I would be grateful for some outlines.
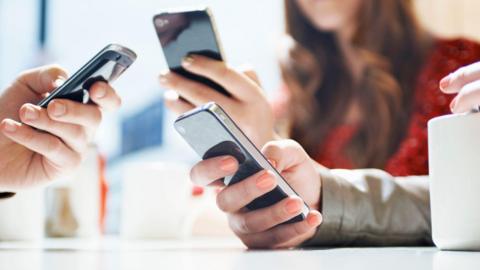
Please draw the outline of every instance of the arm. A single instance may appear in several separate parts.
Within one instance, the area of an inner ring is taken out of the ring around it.
[[[292,224],[281,224],[299,214],[301,202],[299,197],[293,196],[285,199],[269,207],[253,211],[244,211],[245,205],[274,188],[277,182],[265,172],[251,176],[233,185],[225,187],[217,196],[217,203],[220,209],[227,214],[231,230],[250,248],[289,248],[301,245],[306,246],[357,245],[396,245],[431,244],[430,233],[428,181],[426,177],[413,177],[397,179],[380,170],[329,170],[312,161],[298,143],[290,140],[268,142],[261,151],[271,161],[289,184],[312,210],[304,221]],[[217,183],[217,179],[233,174],[238,167],[235,159],[230,157],[219,157],[202,161],[192,168],[191,175],[194,182],[201,185]]]
[[[323,220],[314,237],[304,244],[309,246],[368,245],[432,245],[431,235],[428,178],[424,176],[395,178],[381,170],[371,169],[364,170],[333,170],[329,171],[323,170],[320,173],[322,181],[322,205],[321,212],[323,216]]]

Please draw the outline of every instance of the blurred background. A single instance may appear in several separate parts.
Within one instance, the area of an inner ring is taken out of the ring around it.
[[[138,53],[138,60],[114,85],[123,100],[123,107],[119,113],[106,115],[97,137],[95,153],[100,153],[107,162],[103,173],[108,185],[108,194],[106,201],[105,232],[117,233],[121,227],[123,176],[128,175],[132,178],[141,178],[143,174],[135,175],[135,168],[125,172],[125,168],[132,164],[155,162],[188,166],[197,160],[196,156],[176,134],[172,127],[174,116],[165,111],[162,104],[162,91],[157,82],[158,75],[166,66],[152,24],[152,16],[166,8],[184,6],[209,6],[213,11],[228,62],[235,66],[247,64],[256,70],[268,95],[272,95],[279,86],[279,73],[276,61],[276,45],[283,31],[283,1],[273,0],[251,0],[235,1],[213,0],[85,0],[81,1],[67,0],[0,0],[0,89],[4,89],[21,70],[49,63],[58,63],[72,73],[108,43],[119,43],[131,48]],[[454,36],[461,35],[476,39],[480,38],[476,11],[480,10],[480,0],[417,0],[418,12],[423,23],[434,32],[444,36]]]

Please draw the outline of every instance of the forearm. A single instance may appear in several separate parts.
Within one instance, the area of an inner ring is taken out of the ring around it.
[[[380,170],[326,170],[321,172],[322,182],[322,207],[321,211],[324,219],[315,236],[305,244],[316,246],[351,245],[362,246],[371,245],[375,246],[396,245],[432,245],[431,235],[428,176],[416,177],[395,178]]]

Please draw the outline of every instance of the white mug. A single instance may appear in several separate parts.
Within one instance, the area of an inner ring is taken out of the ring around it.
[[[480,250],[480,113],[471,113],[467,114],[442,116],[431,120],[428,125],[430,185],[433,241],[440,249],[451,250]]]

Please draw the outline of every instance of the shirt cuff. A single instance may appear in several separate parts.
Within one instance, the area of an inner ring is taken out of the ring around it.
[[[302,246],[331,246],[342,242],[340,235],[345,211],[345,197],[343,193],[345,189],[344,183],[327,170],[325,170],[320,172],[322,184],[321,199],[322,197],[322,209],[320,209],[323,218],[322,223],[317,229],[317,231],[311,239],[305,242]]]

